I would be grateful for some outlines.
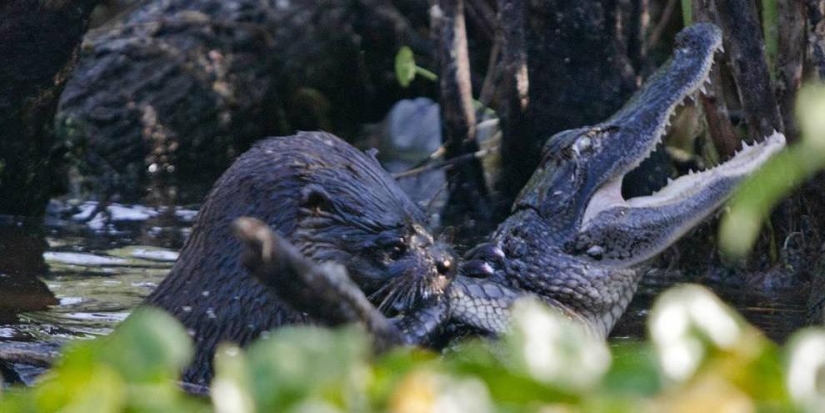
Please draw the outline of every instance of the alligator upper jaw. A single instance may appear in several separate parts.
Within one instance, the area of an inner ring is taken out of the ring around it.
[[[619,111],[598,128],[614,132],[605,136],[602,146],[611,149],[604,153],[603,160],[612,161],[611,173],[604,177],[624,175],[637,166],[650,155],[662,138],[676,108],[685,102],[688,97],[695,96],[705,91],[705,85],[710,83],[709,74],[713,66],[715,53],[722,50],[721,31],[714,25],[705,23],[691,26],[679,33],[676,40],[677,45],[670,59],[655,72]]]
[[[594,153],[580,161],[588,169],[589,181],[586,186],[593,189],[582,191],[588,201],[580,225],[584,226],[587,222],[604,209],[622,201],[617,189],[625,175],[640,165],[653,151],[661,141],[676,109],[689,97],[697,95],[705,89],[714,60],[714,54],[722,48],[720,29],[711,24],[696,24],[677,34],[677,46],[670,60],[657,70],[622,108],[608,120],[582,133],[573,146],[577,147],[583,141],[596,140]]]

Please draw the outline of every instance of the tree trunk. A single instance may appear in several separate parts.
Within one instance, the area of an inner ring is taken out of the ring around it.
[[[394,4],[406,5],[415,1],[380,2],[376,0],[277,1],[273,0],[151,0],[89,35],[77,68],[61,99],[57,121],[59,136],[72,151],[83,175],[100,179],[91,183],[93,189],[139,198],[148,176],[154,179],[209,183],[255,140],[270,135],[291,133],[296,130],[325,129],[351,138],[363,122],[379,120],[393,102],[406,95],[432,94],[435,85],[417,82],[412,89],[402,91],[392,74],[394,56],[401,45],[409,45],[422,55],[431,52],[429,43],[410,22],[418,19],[426,22],[425,9],[403,15]]]
[[[50,171],[54,139],[52,122],[59,95],[75,61],[76,49],[87,26],[87,20],[97,0],[74,1],[38,0],[15,0],[0,4],[0,59],[3,63],[0,67],[0,214],[35,216],[42,215],[50,197],[54,180]]]
[[[635,89],[634,72],[627,55],[622,34],[618,33],[616,21],[619,6],[616,1],[604,0],[570,1],[527,1],[525,38],[529,85],[529,91],[524,120],[518,136],[504,136],[506,150],[501,154],[506,184],[501,189],[505,204],[509,205],[526,182],[538,163],[541,145],[553,134],[563,130],[600,122],[618,110]]]

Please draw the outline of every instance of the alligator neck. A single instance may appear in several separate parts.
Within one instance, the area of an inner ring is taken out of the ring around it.
[[[491,259],[491,266],[501,268],[500,281],[514,288],[530,292],[571,318],[584,321],[584,325],[598,336],[606,337],[631,300],[644,269],[643,264],[627,267],[594,265],[591,261],[564,253],[565,239],[554,232],[553,227],[534,210],[526,209],[512,216],[500,226],[492,241],[500,247],[504,255],[503,265]]]

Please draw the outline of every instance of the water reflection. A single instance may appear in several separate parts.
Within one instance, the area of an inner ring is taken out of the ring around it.
[[[646,320],[648,311],[657,297],[664,291],[681,283],[690,282],[704,285],[738,311],[749,322],[764,332],[768,338],[781,343],[797,330],[806,325],[807,303],[810,290],[793,284],[785,285],[763,285],[762,279],[790,278],[778,265],[762,272],[741,273],[733,271],[729,274],[713,274],[703,277],[698,277],[679,270],[655,269],[645,275],[627,311],[613,330],[614,337],[646,337]]]
[[[58,300],[48,288],[45,283],[38,278],[46,274],[47,268],[43,255],[47,246],[44,229],[39,224],[6,218],[0,218],[0,324],[11,324],[16,322],[20,313],[25,312],[45,310],[48,306],[57,304]]]
[[[84,203],[77,205],[53,205],[44,223],[6,218],[0,220],[0,334],[0,341],[61,341],[65,339],[106,334],[143,300],[169,271],[196,215],[196,209],[175,207],[152,207],[133,205]]]

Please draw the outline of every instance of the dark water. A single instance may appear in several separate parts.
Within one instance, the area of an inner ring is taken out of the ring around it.
[[[169,271],[186,236],[196,213],[196,209],[177,207],[151,207],[113,204],[103,208],[91,203],[72,206],[54,203],[50,209],[50,216],[43,220],[0,217],[0,341],[55,341],[106,334],[129,314]]]
[[[716,274],[700,278],[692,277],[679,270],[652,269],[643,279],[627,311],[614,329],[612,335],[617,338],[637,338],[646,336],[645,320],[650,309],[661,292],[680,283],[691,282],[706,286],[728,304],[732,306],[749,322],[764,332],[767,337],[779,343],[784,342],[793,332],[806,325],[810,289],[792,282],[780,285],[764,285],[765,273],[756,273],[747,280],[737,276],[728,276]],[[789,277],[785,274],[767,274],[767,277],[776,280]]]

